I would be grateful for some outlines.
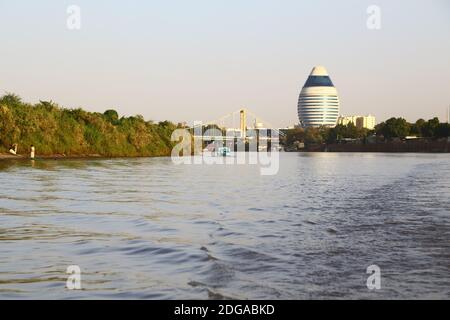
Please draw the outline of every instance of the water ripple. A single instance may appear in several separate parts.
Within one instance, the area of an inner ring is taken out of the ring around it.
[[[33,168],[28,162],[2,162],[0,171],[0,298],[100,299],[223,299],[400,298],[450,298],[450,162],[447,155],[323,154],[282,154],[279,175],[262,178],[253,166],[174,166],[167,158],[139,159],[38,161]],[[366,289],[366,268],[374,263],[382,267],[383,289],[374,294]],[[66,290],[66,268],[71,265],[81,266],[83,291]]]

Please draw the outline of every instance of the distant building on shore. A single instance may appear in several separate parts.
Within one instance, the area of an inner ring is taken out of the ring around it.
[[[371,130],[375,128],[376,124],[376,120],[375,116],[369,115],[365,116],[340,116],[337,121],[337,124],[343,125],[347,125],[350,123],[352,123],[357,127],[361,129],[364,128]]]
[[[300,93],[298,104],[298,115],[301,127],[312,127],[327,126],[332,127],[336,126],[339,113],[339,100],[336,88],[334,86],[325,68],[321,66],[314,67]]]

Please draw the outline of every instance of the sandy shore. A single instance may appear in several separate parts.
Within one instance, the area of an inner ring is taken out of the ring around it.
[[[77,159],[98,158],[107,158],[97,154],[93,154],[91,155],[75,155],[71,156],[59,155],[40,155],[36,156],[35,160],[44,159],[54,160],[71,159]],[[7,153],[0,153],[0,160],[30,160],[30,156],[18,155],[14,155]]]
[[[4,160],[17,159],[27,159],[23,156],[19,155],[15,155],[3,153],[0,153],[0,160]]]

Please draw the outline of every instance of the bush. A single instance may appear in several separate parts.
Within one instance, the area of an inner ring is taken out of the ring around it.
[[[146,120],[141,116],[119,118],[118,113],[114,110],[107,110],[104,114],[90,112],[80,109],[69,109],[61,108],[52,102],[43,101],[34,105],[23,103],[18,95],[8,94],[0,98],[0,149],[4,152],[14,143],[19,143],[18,153],[28,153],[30,146],[35,145],[38,154],[45,155],[64,154],[70,156],[95,154],[114,157],[137,156],[169,156],[173,146],[170,137],[176,126],[167,121],[156,124]]]

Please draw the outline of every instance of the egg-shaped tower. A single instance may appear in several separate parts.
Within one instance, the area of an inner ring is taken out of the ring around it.
[[[334,86],[325,68],[321,66],[314,67],[301,92],[298,103],[298,114],[301,126],[306,127],[328,126],[332,127],[336,126],[339,113],[339,100],[336,88]]]

